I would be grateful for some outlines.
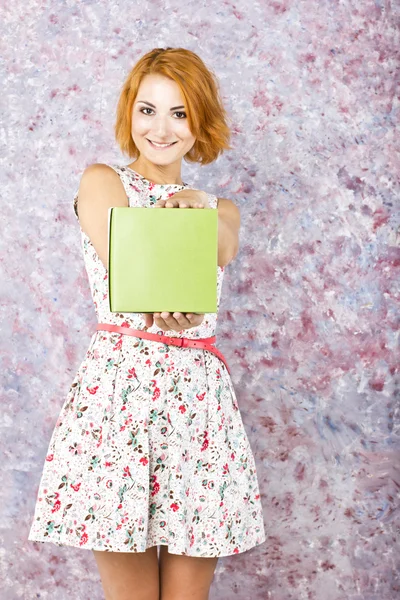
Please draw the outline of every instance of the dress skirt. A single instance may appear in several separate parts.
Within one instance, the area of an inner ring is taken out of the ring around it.
[[[206,350],[178,347],[108,331],[96,331],[70,388],[52,434],[42,473],[29,540],[113,552],[143,552],[155,545],[167,545],[169,553],[200,557],[219,557],[243,552],[266,541],[262,508],[254,458],[250,447],[229,373],[221,360]]]

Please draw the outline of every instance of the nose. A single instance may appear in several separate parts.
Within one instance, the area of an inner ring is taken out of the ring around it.
[[[153,121],[153,125],[152,130],[153,130],[155,135],[160,139],[166,138],[169,132],[168,117],[162,117],[161,115],[156,117]]]

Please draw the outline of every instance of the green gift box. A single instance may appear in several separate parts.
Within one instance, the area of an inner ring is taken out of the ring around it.
[[[218,211],[214,209],[179,208],[111,207],[108,212],[108,290],[110,311],[128,313],[176,312],[217,313]]]

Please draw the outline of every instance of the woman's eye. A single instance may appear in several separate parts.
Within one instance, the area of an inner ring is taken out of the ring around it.
[[[177,111],[173,114],[183,115],[183,117],[178,117],[181,118],[186,118],[186,113],[181,111]],[[143,111],[148,110],[153,112],[153,110],[147,107],[144,107],[141,111],[142,113],[147,115],[150,113],[143,113]]]

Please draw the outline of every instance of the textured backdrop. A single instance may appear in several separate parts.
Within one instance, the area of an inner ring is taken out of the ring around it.
[[[183,163],[183,178],[195,186],[234,200],[242,211],[241,251],[226,270],[217,333],[218,346],[227,357],[245,426],[257,461],[268,541],[247,553],[219,559],[210,600],[395,600],[400,594],[399,291],[399,46],[400,6],[388,0],[340,1],[155,1],[38,1],[2,2],[0,31],[1,65],[1,264],[3,271],[1,313],[2,401],[0,423],[2,482],[0,489],[0,572],[2,599],[100,600],[104,596],[92,553],[27,541],[41,470],[52,431],[71,382],[87,348],[96,321],[80,247],[80,233],[72,208],[72,197],[85,166],[95,162],[129,163],[112,138],[116,104],[124,78],[139,57],[154,47],[181,46],[195,51],[217,75],[232,125],[234,149],[208,167]]]

